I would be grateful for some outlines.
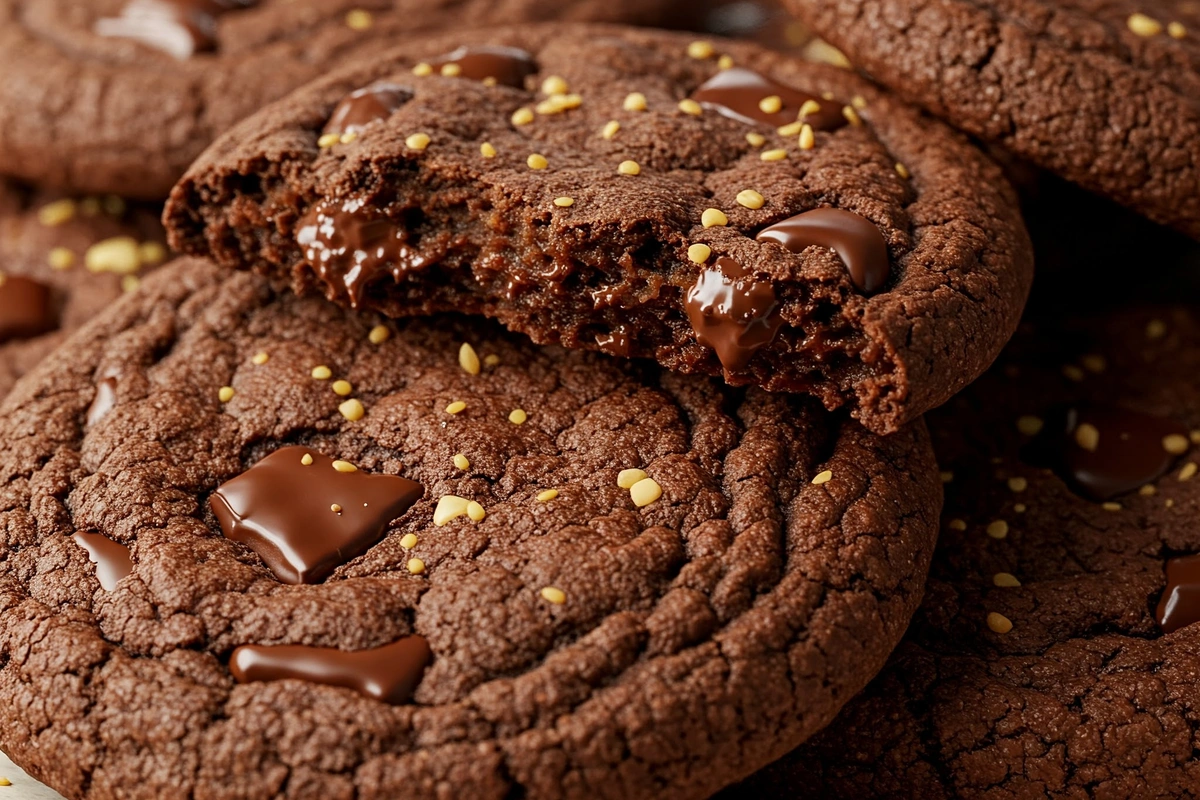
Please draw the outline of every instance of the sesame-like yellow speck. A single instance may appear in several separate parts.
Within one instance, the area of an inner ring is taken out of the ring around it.
[[[466,456],[460,453],[453,456],[453,463],[456,468],[462,470],[468,470],[470,467],[470,463]]]
[[[1103,373],[1107,366],[1106,360],[1102,355],[1096,354],[1089,354],[1083,356],[1079,361],[1086,370],[1096,374]]]
[[[485,158],[494,158],[497,153],[496,149],[490,142],[483,142],[480,146],[480,153]]]
[[[763,98],[759,101],[758,106],[763,113],[770,114],[780,113],[782,106],[782,100],[780,96],[776,95],[772,95]]]
[[[732,68],[735,63],[733,57],[727,54],[725,54],[720,56],[717,63],[720,70],[727,70]]]
[[[411,550],[415,548],[419,542],[418,536],[412,533],[406,533],[401,539],[399,543],[402,548],[406,550]]]
[[[641,170],[640,166],[637,162],[630,160],[624,160],[618,166],[617,171],[621,174],[631,176],[636,176],[640,174]]]
[[[998,634],[1005,634],[1011,631],[1013,627],[1013,623],[1006,617],[996,612],[989,612],[986,619],[989,629]]]
[[[465,402],[461,401],[455,401],[446,406],[445,412],[449,414],[456,415],[465,410],[467,406]]]
[[[265,352],[261,351],[253,356],[251,360],[253,364],[260,366],[266,364],[269,360],[269,354]]]
[[[492,367],[497,366],[500,362],[500,357],[495,354],[490,354],[484,357],[484,362],[485,366]]]
[[[1162,438],[1162,444],[1165,451],[1173,455],[1181,455],[1186,452],[1190,447],[1190,442],[1188,437],[1178,434],[1170,434]]]
[[[703,264],[707,262],[712,254],[711,248],[707,244],[698,243],[690,245],[687,252],[688,259],[696,264]]]
[[[640,469],[633,468],[623,470],[618,474],[617,483],[618,487],[626,490],[630,489],[637,483],[647,478],[647,473]]]
[[[467,514],[467,508],[470,502],[464,498],[452,495],[445,495],[440,498],[434,512],[433,519],[435,526],[442,527],[454,519]]]
[[[8,787],[12,785],[11,781],[7,777],[0,776],[0,786]]]
[[[541,597],[548,602],[555,605],[563,605],[566,601],[566,594],[562,590],[555,587],[547,586],[540,590]]]
[[[684,99],[679,102],[678,107],[680,111],[686,114],[694,116],[699,116],[703,114],[703,108],[697,101],[690,99]]]
[[[895,171],[901,178],[906,180],[911,178],[911,174],[907,167],[902,162],[897,162],[895,165]]]
[[[798,112],[798,119],[802,120],[805,118],[819,113],[821,108],[820,103],[815,100],[809,99],[802,104]]]
[[[553,204],[557,207],[562,208],[568,208],[574,205],[574,199],[566,196],[554,198]]]
[[[967,524],[964,520],[955,518],[949,521],[947,526],[953,530],[962,532],[967,530]]]
[[[461,368],[467,373],[471,375],[476,375],[480,374],[481,368],[481,362],[475,350],[471,344],[467,343],[463,343],[460,347],[458,355],[458,361]]]
[[[308,453],[306,453],[302,456],[301,461],[302,465],[309,466],[313,464],[314,462],[312,455]]]
[[[716,227],[723,227],[728,225],[728,218],[726,214],[720,210],[715,208],[708,208],[702,213],[701,220],[703,227],[707,228]]]
[[[433,67],[428,63],[422,62],[415,65],[412,69],[412,73],[416,76],[422,77],[432,75],[433,73]]]
[[[127,212],[127,203],[122,197],[115,195],[109,195],[103,198],[103,208],[105,213],[113,217],[121,217]]]
[[[162,243],[155,241],[144,241],[139,246],[139,256],[143,266],[154,266],[162,263],[167,257],[168,253],[166,248]]]
[[[343,510],[340,504],[335,503],[330,506],[331,511],[335,513],[339,513]]]
[[[945,484],[954,481],[954,473],[951,471],[941,471],[939,475],[941,482]]]
[[[1016,427],[1021,434],[1028,436],[1035,436],[1040,433],[1044,426],[1044,422],[1041,418],[1031,415],[1023,415],[1017,419]]]
[[[349,396],[353,390],[352,384],[348,381],[343,379],[340,379],[332,383],[331,387],[334,393],[340,396]]]
[[[1100,505],[1103,510],[1113,512],[1122,510],[1122,505],[1117,502],[1109,502],[1105,502]]]
[[[1189,438],[1193,444],[1200,444],[1200,430],[1192,430],[1189,434]]]
[[[686,52],[688,56],[694,59],[701,60],[705,60],[710,58],[714,55],[715,50],[711,42],[703,40],[697,40],[688,44]]]
[[[1146,37],[1156,36],[1162,32],[1163,28],[1162,24],[1155,19],[1141,12],[1135,12],[1128,17],[1127,24],[1129,30],[1139,36]]]
[[[470,501],[467,506],[467,516],[473,521],[479,522],[486,518],[486,512],[482,505],[475,501]]]
[[[847,105],[843,107],[842,112],[843,116],[851,126],[862,126],[862,120],[855,108],[853,106]]]
[[[87,270],[94,273],[108,272],[121,275],[133,274],[141,268],[141,261],[138,241],[132,237],[126,236],[117,236],[97,242],[89,247],[85,254],[84,261]]]
[[[421,559],[415,557],[408,560],[406,567],[411,574],[418,575],[423,574],[426,570],[425,562]]]
[[[773,149],[762,152],[760,156],[761,160],[765,162],[772,162],[785,160],[787,157],[787,151],[784,149]]]
[[[746,208],[754,210],[761,209],[765,203],[765,199],[758,191],[748,189],[740,191],[736,197],[737,203]]]
[[[535,118],[534,111],[527,107],[522,107],[514,111],[511,117],[512,124],[516,126],[521,126],[529,124],[533,122]]]
[[[569,86],[566,80],[560,76],[553,75],[546,78],[542,83],[541,90],[544,94],[551,95],[566,95],[569,91]]]
[[[54,247],[49,251],[47,260],[50,267],[55,270],[59,271],[69,269],[74,265],[76,256],[73,251],[65,247]]]
[[[1022,503],[1016,503],[1013,507],[1014,512],[1019,513],[1025,513],[1027,510],[1027,506]]]
[[[333,461],[332,468],[341,473],[352,473],[357,471],[357,467],[352,463],[341,459]]]
[[[1075,382],[1080,382],[1084,380],[1086,376],[1082,368],[1076,365],[1069,364],[1062,367],[1062,374],[1068,379]]]
[[[353,131],[341,134],[339,138],[340,143],[345,144],[349,144],[357,140],[359,137],[358,133]]]
[[[634,92],[627,95],[623,102],[623,108],[628,111],[646,111],[648,106],[646,96],[639,92]]]
[[[1173,498],[1169,498],[1164,501],[1164,507],[1168,508],[1172,508],[1174,506],[1175,502]]]
[[[834,98],[834,93],[831,91],[825,91],[820,94],[822,98],[827,101],[832,101]]]
[[[527,161],[527,165],[530,169],[537,170],[545,170],[548,166],[548,160],[541,154],[534,153],[528,156]]]
[[[777,132],[780,136],[789,137],[799,135],[804,126],[804,122],[796,121],[777,128]]]
[[[318,380],[327,380],[332,377],[332,371],[328,366],[322,365],[314,367],[311,371],[311,378]]]
[[[121,280],[121,288],[123,292],[128,293],[134,292],[140,287],[141,282],[137,275],[124,275]]]
[[[747,142],[753,147],[762,147],[766,141],[766,137],[760,133],[756,132],[748,132],[745,137]]]
[[[1182,467],[1178,476],[1178,481],[1185,481],[1189,480],[1197,474],[1198,469],[1200,469],[1195,462],[1189,462]]]
[[[1154,319],[1147,323],[1145,334],[1148,339],[1157,339],[1161,338],[1166,334],[1167,328],[1166,323],[1160,319]]]
[[[510,423],[517,425],[523,424],[527,421],[528,415],[524,410],[518,408],[511,411],[508,417]]]
[[[429,145],[431,141],[431,137],[427,134],[419,132],[408,136],[405,141],[406,147],[411,150],[418,151],[424,151]]]
[[[986,529],[987,535],[995,539],[1003,539],[1007,537],[1009,531],[1009,527],[1007,522],[1003,520],[996,520],[988,525]]]
[[[93,217],[99,214],[102,209],[102,204],[100,198],[94,196],[91,196],[80,199],[78,203],[78,210],[84,217]]]
[[[326,149],[335,146],[340,140],[340,134],[336,133],[327,133],[320,136],[317,141],[318,147],[322,149]]]
[[[452,62],[446,64],[441,67],[440,72],[442,76],[451,77],[457,77],[462,75],[462,68],[460,64]]]
[[[1007,588],[1013,588],[1020,587],[1021,583],[1015,576],[1010,573],[1004,572],[1000,572],[993,575],[993,584],[998,587]]]
[[[381,344],[387,341],[391,337],[390,329],[383,325],[377,325],[372,328],[368,335],[368,340],[373,344]]]
[[[613,139],[620,130],[620,123],[615,120],[611,120],[605,124],[605,125],[601,131],[601,137],[607,140]]]
[[[1007,484],[1008,488],[1015,493],[1019,493],[1025,491],[1028,487],[1028,480],[1023,477],[1014,477],[1008,479]]]
[[[1138,491],[1139,495],[1147,497],[1155,495],[1157,492],[1157,488],[1152,484],[1145,484]]]
[[[365,409],[362,403],[356,398],[351,398],[340,404],[338,408],[343,417],[352,422],[362,419],[365,414]]]
[[[1169,36],[1175,39],[1182,39],[1186,37],[1187,33],[1187,29],[1183,24],[1176,21],[1172,21],[1167,26],[1167,32]]]
[[[76,212],[76,202],[70,199],[61,199],[42,206],[37,212],[38,220],[43,226],[52,227],[61,225],[73,218]]]
[[[832,480],[833,474],[831,470],[826,470],[817,474],[811,481],[813,485],[821,485],[827,483]]]
[[[650,505],[656,501],[661,497],[663,492],[661,487],[657,482],[652,479],[647,477],[634,484],[630,489],[631,498],[636,506],[643,507]]]
[[[232,400],[235,394],[235,390],[229,386],[222,386],[218,392],[218,399],[223,403],[227,403]]]
[[[368,29],[373,25],[373,17],[371,13],[365,10],[359,9],[349,11],[346,15],[345,20],[346,25],[351,29],[360,31]]]
[[[800,126],[800,138],[796,142],[800,147],[801,150],[811,150],[817,146],[817,134],[813,132],[813,127],[807,123]]]
[[[1100,432],[1095,426],[1089,423],[1082,423],[1076,429],[1074,433],[1074,439],[1077,445],[1090,452],[1094,452],[1098,448],[1100,437]]]
[[[559,494],[558,489],[550,489],[540,492],[536,497],[536,501],[543,503],[548,502],[557,498]]]

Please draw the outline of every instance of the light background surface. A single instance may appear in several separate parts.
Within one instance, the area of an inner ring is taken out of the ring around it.
[[[15,765],[4,753],[0,751],[0,775],[11,781],[12,786],[0,787],[0,800],[64,800],[60,794],[27,776],[25,772]]]

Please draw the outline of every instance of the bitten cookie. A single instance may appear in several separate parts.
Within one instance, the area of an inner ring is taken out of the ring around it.
[[[43,192],[32,192],[0,179],[0,398],[7,394],[16,380],[38,362],[67,336],[110,304],[127,289],[135,288],[143,272],[160,264],[168,257],[157,206],[129,203],[116,196],[72,199]]]
[[[701,797],[744,775],[820,729],[883,663],[918,603],[937,525],[941,488],[925,430],[919,422],[883,439],[806,399],[746,391],[592,353],[535,347],[491,324],[446,317],[393,323],[268,288],[265,279],[184,259],[163,269],[43,363],[0,408],[0,469],[5,537],[0,573],[0,744],[19,764],[72,799],[107,797],[115,785],[129,798],[314,798]]]
[[[453,311],[488,315],[540,342],[654,359],[676,371],[724,376],[730,384],[813,393],[829,408],[846,407],[876,432],[892,432],[950,396],[989,364],[1015,327],[1031,276],[1032,257],[1012,192],[993,164],[946,128],[903,107],[844,70],[806,63],[743,43],[694,41],[683,35],[594,26],[543,26],[447,36],[410,45],[306,88],[248,120],[214,145],[174,190],[167,212],[173,243],[184,251],[289,280],[299,293],[317,291],[344,305],[397,316]]]
[[[971,134],[1000,145],[1068,179],[1195,238],[1200,238],[1200,19],[1195,5],[1171,0],[1014,0],[998,3],[978,3],[965,0],[877,3],[866,0],[785,0],[800,18],[848,55],[854,64],[904,97]]]
[[[680,0],[371,0],[89,0],[0,0],[0,169],[0,173],[78,193],[115,193],[158,201],[208,143],[239,120],[296,87],[373,48],[393,44],[399,35],[448,27],[470,27],[552,19],[671,24],[682,12]]]

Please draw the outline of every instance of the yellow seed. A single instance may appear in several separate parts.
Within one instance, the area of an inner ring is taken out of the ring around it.
[[[1187,33],[1187,29],[1183,24],[1176,21],[1172,21],[1167,26],[1167,32],[1169,36],[1175,39],[1182,39],[1186,37]]]
[[[338,459],[332,463],[332,467],[337,471],[341,473],[350,473],[357,472],[357,467],[350,462]]]
[[[1096,354],[1089,354],[1082,357],[1080,361],[1084,368],[1093,373],[1099,374],[1104,372],[1107,365],[1106,360],[1102,355]]]
[[[801,129],[798,141],[798,146],[803,150],[812,150],[815,146],[815,133],[810,124],[804,124]]]
[[[716,227],[723,227],[729,224],[727,215],[718,209],[714,208],[708,208],[702,213],[701,220],[703,227],[707,228]]]
[[[252,363],[260,366],[266,364],[269,360],[269,354],[260,351],[252,357]]]
[[[733,67],[735,63],[731,55],[720,55],[717,63],[720,70],[727,70]]]
[[[101,200],[96,197],[87,197],[80,200],[78,204],[78,209],[81,214],[86,217],[93,217],[99,214],[102,208]]]
[[[650,478],[644,478],[633,485],[630,489],[631,498],[636,506],[640,507],[644,507],[653,503],[659,499],[662,495],[662,488],[657,482]]]
[[[641,170],[640,166],[637,162],[630,160],[624,160],[618,166],[618,173],[631,176],[636,176],[640,174]]]
[[[1118,511],[1122,510],[1122,504],[1115,502],[1105,502],[1101,504],[1102,509],[1111,512]]]
[[[352,29],[360,31],[368,29],[373,25],[373,16],[367,11],[359,9],[355,9],[348,12],[345,18],[346,25]]]
[[[463,343],[460,347],[458,358],[459,364],[464,371],[471,375],[478,375],[481,370],[481,365],[480,360],[473,346],[468,343]]]
[[[843,107],[842,112],[844,117],[851,126],[858,126],[862,125],[862,120],[856,110],[851,106],[848,105]]]
[[[989,537],[996,539],[1003,539],[1007,537],[1009,531],[1009,527],[1007,522],[1003,520],[998,520],[989,524],[986,529],[986,532]]]
[[[761,209],[765,203],[765,199],[758,191],[747,189],[739,192],[736,198],[737,203],[746,208],[754,210]]]
[[[486,158],[494,158],[497,153],[496,149],[490,142],[485,142],[481,144],[480,149],[481,155]]]
[[[440,71],[442,76],[451,77],[459,77],[462,73],[462,68],[460,64],[456,63],[449,63],[442,66]]]
[[[373,344],[381,344],[387,341],[390,337],[390,329],[383,325],[377,325],[371,329],[368,335],[368,340]]]
[[[467,514],[467,508],[470,502],[464,498],[452,495],[446,495],[440,498],[434,512],[433,519],[435,526],[442,527],[454,519]]]
[[[454,415],[458,414],[467,408],[466,403],[462,401],[454,401],[444,408],[446,413]]]
[[[74,265],[75,259],[75,253],[66,247],[53,247],[48,254],[48,264],[52,269],[62,271],[70,268]]]
[[[301,459],[301,463],[305,466],[309,466],[313,464],[314,460],[311,454],[306,453]]]
[[[687,52],[688,56],[694,59],[701,60],[709,59],[713,56],[715,51],[713,46],[710,42],[702,40],[698,40],[690,43],[687,47]]]
[[[1127,24],[1129,30],[1139,36],[1146,37],[1150,37],[1155,36],[1162,32],[1163,28],[1162,24],[1153,18],[1145,14],[1139,12],[1135,12],[1128,17]]]
[[[779,113],[782,108],[782,99],[777,95],[771,95],[760,100],[758,105],[760,110],[764,113],[769,114]]]
[[[1157,488],[1151,484],[1147,484],[1140,487],[1139,491],[1139,495],[1144,496],[1154,496],[1157,492]]]
[[[318,380],[328,380],[332,375],[332,370],[327,366],[321,365],[313,368],[311,372],[311,378]]]
[[[456,454],[453,458],[453,462],[455,467],[461,470],[466,470],[470,468],[470,463],[466,456],[462,454]]]
[[[1027,509],[1026,505],[1022,503],[1017,503],[1013,505],[1013,510],[1017,513],[1025,513]]]
[[[425,562],[419,558],[412,558],[407,561],[406,567],[411,574],[418,575],[425,573],[426,567]]]
[[[1005,572],[998,572],[993,577],[993,584],[998,587],[1009,588],[1013,588],[1021,586],[1020,581],[1012,574]]]
[[[414,75],[423,77],[428,76],[433,74],[433,69],[431,65],[423,62],[417,64],[411,69]]]
[[[6,777],[0,776],[0,786],[11,786],[12,784],[10,780]]]
[[[601,132],[602,138],[609,140],[613,139],[620,129],[620,124],[617,120],[612,120],[607,122]]]
[[[1015,477],[1008,479],[1007,484],[1010,490],[1017,493],[1025,491],[1028,486],[1028,482],[1026,478],[1022,477]]]
[[[827,101],[832,101],[834,98],[834,93],[831,91],[825,91],[820,94],[822,98]]]
[[[967,523],[961,519],[953,519],[948,522],[948,527],[953,530],[959,531],[963,531],[967,530]]]
[[[696,264],[703,264],[707,262],[712,254],[711,248],[707,244],[698,243],[690,245],[687,252],[688,259]]]
[[[1195,462],[1189,462],[1181,469],[1178,476],[1178,480],[1183,481],[1189,480],[1197,474],[1198,469],[1200,469]]]
[[[833,475],[832,471],[826,470],[817,474],[812,480],[812,484],[817,485],[821,485],[827,483],[832,479]]]
[[[862,110],[866,108],[868,104],[866,99],[862,95],[857,95],[852,98],[851,104],[855,109]]]
[[[762,152],[760,156],[761,160],[765,162],[771,162],[785,160],[787,157],[787,151],[784,149],[773,149]]]
[[[342,505],[335,503],[330,506],[331,511],[335,513],[340,513],[342,510]]]
[[[1189,450],[1190,444],[1188,437],[1178,434],[1171,434],[1163,437],[1162,442],[1164,450],[1173,455],[1181,455]]]
[[[798,119],[802,119],[819,113],[821,108],[819,103],[815,100],[809,99],[804,102],[801,106],[798,113]]]
[[[686,114],[694,116],[699,116],[703,114],[703,108],[699,103],[691,99],[685,99],[679,102],[678,107],[680,111]]]
[[[478,522],[486,518],[486,512],[482,505],[474,501],[468,502],[467,511],[467,516],[472,520]]]
[[[426,149],[431,142],[431,138],[428,134],[422,133],[416,133],[407,137],[405,141],[407,148],[416,151],[422,151]]]
[[[760,147],[764,145],[766,141],[766,137],[759,133],[755,132],[748,132],[745,137],[748,143],[753,147]]]
[[[235,394],[235,390],[229,386],[224,386],[219,389],[218,396],[220,402],[227,403],[232,400]]]
[[[1082,448],[1090,452],[1094,452],[1098,448],[1100,436],[1098,429],[1093,425],[1089,423],[1083,423],[1078,426],[1074,434],[1075,442]]]
[[[1013,623],[1006,617],[996,612],[990,612],[986,618],[988,627],[994,632],[998,634],[1005,634],[1011,631],[1013,627]]]
[[[569,91],[569,85],[565,79],[557,75],[553,75],[546,78],[541,85],[541,90],[544,94],[551,95],[566,95]]]
[[[633,468],[623,470],[618,474],[617,483],[618,487],[624,489],[630,489],[639,482],[647,478],[647,473],[640,469]]]
[[[563,605],[566,601],[566,594],[560,589],[548,586],[541,589],[540,593],[542,598],[548,602],[557,605]]]
[[[909,179],[911,176],[910,172],[906,166],[900,162],[895,163],[895,170],[902,179]]]
[[[555,198],[553,202],[556,207],[563,208],[568,208],[574,205],[574,198],[564,196]]]
[[[412,550],[417,546],[419,539],[414,533],[406,533],[401,539],[399,543],[402,548],[406,550]]]
[[[523,107],[516,110],[511,117],[512,124],[516,126],[522,126],[533,122],[535,118],[533,110],[527,107]]]
[[[623,102],[623,108],[628,111],[645,111],[647,108],[647,100],[643,93],[635,92],[627,95]]]
[[[1167,328],[1165,322],[1159,319],[1154,319],[1149,322],[1146,327],[1146,337],[1150,339],[1155,339],[1162,338],[1166,333]]]
[[[494,367],[500,363],[500,357],[495,354],[490,354],[484,357],[484,362],[485,366]]]
[[[348,381],[340,379],[334,382],[331,387],[335,394],[345,397],[351,394],[353,390],[351,383]]]
[[[352,422],[362,419],[365,414],[365,409],[362,403],[358,399],[352,398],[341,403],[338,408],[340,413],[348,420]]]
[[[1044,428],[1044,422],[1041,418],[1030,415],[1025,415],[1018,418],[1016,425],[1019,432],[1024,435],[1029,436],[1036,436]]]
[[[53,227],[62,225],[74,217],[76,210],[76,203],[70,199],[62,199],[44,205],[38,211],[38,220],[43,226]]]
[[[320,136],[317,141],[318,147],[322,149],[327,149],[339,143],[341,136],[337,133],[327,133]]]
[[[803,129],[804,123],[797,121],[777,128],[777,132],[780,136],[789,137],[798,135]]]
[[[508,416],[509,421],[513,424],[518,425],[524,424],[527,420],[527,413],[521,409],[514,409]]]
[[[348,132],[340,135],[339,139],[340,143],[345,144],[350,144],[358,139],[358,132]]]
[[[530,169],[537,170],[545,170],[548,166],[548,161],[542,154],[533,153],[527,159],[527,164]]]
[[[142,264],[137,239],[127,236],[117,236],[93,244],[85,253],[85,266],[90,272],[97,273],[109,272],[121,275],[136,273]]]
[[[537,501],[543,503],[548,502],[557,498],[559,493],[557,489],[549,489],[539,493],[536,497]]]

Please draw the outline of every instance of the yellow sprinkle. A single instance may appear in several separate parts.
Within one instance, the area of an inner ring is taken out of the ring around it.
[[[340,379],[334,382],[331,387],[335,394],[345,397],[351,394],[353,390],[351,383],[348,381]]]
[[[340,143],[345,144],[350,144],[358,139],[358,132],[348,132],[340,135],[339,139]]]
[[[690,245],[687,252],[688,259],[696,264],[703,264],[707,262],[712,254],[711,248],[707,244],[698,243]]]
[[[806,123],[802,127],[799,135],[798,146],[803,150],[812,150],[815,146],[815,133],[811,125]]]
[[[627,95],[623,102],[624,109],[628,111],[645,111],[647,108],[647,100],[643,93],[635,92]]]
[[[851,104],[855,109],[862,110],[866,108],[868,104],[866,98],[860,95],[857,95],[852,98]]]
[[[1026,505],[1022,503],[1016,503],[1013,507],[1014,512],[1019,513],[1025,513],[1027,509]]]
[[[530,169],[537,170],[545,170],[548,166],[548,161],[542,154],[533,153],[527,159],[527,164]]]
[[[636,506],[640,507],[644,507],[653,503],[659,499],[662,495],[662,488],[657,482],[650,478],[644,478],[633,485],[630,489],[631,498]]]
[[[842,112],[845,119],[853,126],[862,126],[862,120],[856,110],[851,106],[848,105],[843,107]]]
[[[0,776],[0,786],[11,786],[12,784],[8,778]]]
[[[314,460],[311,454],[306,453],[301,459],[301,463],[305,466],[309,466],[313,464]]]
[[[377,325],[371,329],[368,335],[368,340],[373,344],[381,344],[387,341],[390,337],[390,329],[383,325]]]
[[[362,419],[365,414],[365,409],[362,403],[358,399],[352,398],[341,403],[338,408],[340,413],[348,420],[352,422]]]
[[[406,567],[411,574],[418,575],[425,573],[426,567],[425,562],[419,558],[412,558],[407,561]]]
[[[1093,425],[1089,423],[1083,423],[1078,426],[1074,434],[1074,438],[1077,444],[1082,448],[1090,452],[1094,452],[1098,448],[1100,436],[1098,429]]]
[[[422,151],[427,148],[431,141],[431,137],[424,133],[416,133],[407,137],[405,141],[407,148],[416,151]]]
[[[640,469],[633,468],[623,470],[618,474],[617,485],[623,489],[630,489],[639,482],[647,478],[647,473]]]
[[[910,179],[911,174],[907,167],[902,162],[897,162],[895,165],[895,172],[903,179]]]
[[[831,91],[825,91],[820,94],[822,98],[827,101],[832,101],[834,98],[834,93]]]
[[[815,476],[812,480],[812,484],[817,485],[821,485],[827,483],[832,479],[833,475],[832,471],[829,470],[825,470]]]
[[[1025,415],[1018,418],[1016,425],[1019,432],[1024,435],[1029,436],[1036,436],[1044,428],[1044,422],[1041,418],[1030,415]]]
[[[467,511],[467,516],[473,521],[482,521],[486,516],[486,512],[482,505],[474,501],[468,502]]]
[[[1162,338],[1166,333],[1167,327],[1164,321],[1158,319],[1154,319],[1149,322],[1146,327],[1146,337],[1150,339],[1155,339]]]
[[[471,375],[478,375],[481,370],[481,365],[480,360],[473,346],[468,343],[463,343],[460,347],[458,355],[458,360],[461,367],[464,371]]]
[[[612,120],[607,122],[601,132],[601,137],[607,140],[613,139],[620,129],[620,124],[617,120]]]
[[[723,227],[728,225],[728,218],[726,214],[718,209],[714,208],[708,208],[702,213],[701,220],[703,227],[707,228],[716,227]]]
[[[1020,581],[1012,574],[1005,572],[998,572],[993,577],[993,584],[998,587],[1009,588],[1015,588],[1021,586]]]
[[[1171,434],[1163,437],[1162,442],[1164,450],[1173,455],[1180,455],[1186,452],[1190,446],[1190,442],[1188,437],[1178,434]]]
[[[780,136],[787,137],[798,135],[801,131],[804,125],[801,121],[797,121],[777,128],[777,132]]]
[[[320,136],[317,141],[319,148],[326,149],[336,145],[340,140],[340,134],[336,133],[327,133]]]
[[[466,456],[462,454],[456,454],[453,458],[453,462],[455,467],[461,470],[468,470],[470,467],[470,463]]]
[[[549,489],[539,493],[536,497],[536,500],[543,503],[548,502],[557,498],[559,493],[557,489]]]
[[[1026,478],[1022,477],[1014,477],[1007,480],[1007,485],[1010,490],[1017,493],[1025,491],[1028,486],[1028,482]]]
[[[959,531],[963,531],[967,530],[967,523],[961,519],[953,519],[948,522],[948,527],[953,530]]]
[[[445,408],[445,412],[449,414],[455,415],[466,409],[466,403],[462,401],[456,401],[451,403]]]
[[[746,208],[754,210],[761,209],[765,203],[765,199],[758,191],[747,189],[739,192],[736,198],[737,203]]]
[[[76,203],[70,199],[62,199],[50,203],[41,207],[38,211],[38,220],[43,226],[53,227],[62,225],[74,217],[76,210]]]
[[[569,86],[566,80],[560,76],[553,75],[546,78],[541,85],[541,90],[544,94],[551,95],[566,95],[569,91]]]
[[[456,63],[449,63],[442,66],[440,71],[442,76],[451,77],[459,77],[462,73],[462,68],[460,64]]]
[[[816,114],[820,112],[820,105],[816,100],[808,99],[801,106],[798,113],[798,119],[802,119]]]
[[[1011,631],[1013,627],[1013,623],[1006,617],[996,612],[990,612],[986,618],[988,627],[994,632],[998,634],[1005,634]]]
[[[413,533],[406,533],[401,539],[399,543],[402,548],[406,550],[411,550],[415,548],[419,542],[419,538]]]
[[[533,122],[535,118],[533,110],[527,107],[523,107],[516,110],[511,117],[512,124],[516,126],[522,126]]]
[[[514,409],[508,416],[510,423],[517,425],[524,424],[527,420],[527,413],[521,409]]]
[[[574,205],[574,198],[564,196],[555,198],[553,202],[556,207],[563,208],[568,208]]]
[[[734,66],[734,59],[729,55],[723,55],[719,57],[717,64],[719,69],[724,70],[728,70]]]
[[[1009,527],[1007,522],[1003,520],[998,520],[989,524],[986,529],[987,535],[994,539],[1003,539],[1007,537],[1009,531]]]
[[[142,264],[137,239],[127,236],[117,236],[96,243],[89,247],[85,254],[84,264],[88,271],[95,273],[109,272],[121,275],[136,273]]]
[[[563,605],[566,601],[566,594],[560,589],[548,586],[541,589],[540,594],[543,599],[550,603],[557,605]]]
[[[496,149],[490,142],[485,142],[481,144],[480,149],[481,155],[486,158],[494,158],[497,153]]]
[[[748,143],[753,147],[760,147],[764,145],[766,141],[766,137],[757,132],[748,132],[745,137]]]
[[[71,268],[75,262],[75,253],[66,247],[53,247],[48,254],[48,264],[52,269],[61,271]]]
[[[345,20],[347,26],[354,30],[360,31],[368,29],[373,25],[373,16],[368,11],[357,9],[349,11],[346,15]]]
[[[1182,39],[1186,37],[1187,33],[1187,29],[1183,24],[1176,21],[1172,21],[1167,26],[1167,32],[1169,36],[1175,39]]]
[[[773,149],[762,152],[760,156],[761,160],[765,162],[771,162],[785,160],[787,157],[787,151],[784,149]]]
[[[699,60],[705,60],[710,58],[714,55],[715,51],[713,46],[710,42],[702,40],[698,40],[690,43],[687,47],[687,53],[689,57]]]
[[[1178,478],[1179,481],[1185,481],[1189,480],[1197,474],[1198,469],[1200,469],[1195,462],[1189,462],[1183,466],[1179,473]]]
[[[221,403],[228,403],[235,396],[235,390],[229,386],[224,386],[219,389],[218,396]]]
[[[441,527],[458,517],[466,515],[470,501],[464,498],[452,495],[446,495],[440,498],[434,512],[433,519],[435,526]]]
[[[1101,504],[1102,509],[1108,511],[1113,512],[1122,510],[1122,504],[1115,502],[1105,502]]]
[[[491,76],[487,76],[481,81],[484,86],[491,87],[497,86],[498,82],[496,78]]]
[[[342,506],[336,503],[330,505],[331,511],[335,513],[340,513],[342,510]]]
[[[680,111],[686,114],[694,116],[699,116],[703,114],[703,108],[699,103],[691,99],[684,99],[679,102],[678,107]]]
[[[1157,488],[1151,484],[1147,484],[1140,487],[1139,491],[1139,495],[1144,496],[1154,496],[1157,492]]]
[[[1146,37],[1150,37],[1155,36],[1162,32],[1163,28],[1161,23],[1145,14],[1139,12],[1135,12],[1128,17],[1127,24],[1129,30],[1139,36]]]
[[[269,361],[269,354],[260,351],[251,358],[253,364],[261,366]]]
[[[433,68],[429,63],[422,62],[415,65],[412,69],[412,73],[417,76],[428,76],[433,74]]]
[[[782,106],[782,99],[777,95],[771,95],[760,100],[758,106],[763,113],[770,114],[780,113]]]
[[[332,370],[327,366],[321,365],[313,368],[311,372],[311,378],[318,380],[328,380],[332,375]]]
[[[641,170],[640,165],[636,162],[631,160],[627,160],[621,162],[618,166],[618,173],[631,176],[636,176],[640,174]]]
[[[500,363],[500,357],[495,354],[490,354],[484,357],[484,362],[485,366],[494,367]]]
[[[334,460],[331,466],[337,471],[341,473],[352,473],[357,471],[357,467],[353,464],[344,460]]]

